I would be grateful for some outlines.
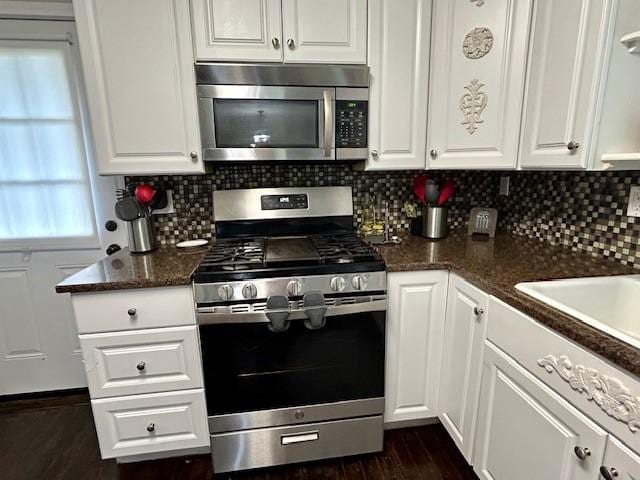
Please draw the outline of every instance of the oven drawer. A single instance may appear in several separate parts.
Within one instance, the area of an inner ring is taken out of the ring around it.
[[[204,393],[203,389],[175,392],[151,394],[105,399],[91,400],[101,453],[103,459],[208,446],[210,441],[207,425]]]
[[[92,293],[72,295],[72,303],[79,333],[91,333],[186,325],[196,325],[195,312],[192,288],[187,286],[127,290],[125,291]]]
[[[381,451],[383,447],[383,418],[381,415],[354,419],[319,423],[313,423],[295,426],[259,429],[230,433],[212,435],[212,444],[214,472],[218,473],[292,463]]]
[[[189,326],[83,335],[79,336],[85,364],[91,398],[98,398],[186,389],[199,388],[203,386],[197,326]]]

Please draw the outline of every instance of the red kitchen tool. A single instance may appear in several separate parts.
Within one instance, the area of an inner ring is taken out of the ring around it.
[[[425,185],[428,177],[423,174],[416,176],[413,181],[412,189],[415,196],[416,196],[420,203],[425,204]]]
[[[135,187],[135,197],[142,205],[147,206],[152,200],[156,192],[155,188],[150,185],[140,184]]]
[[[439,198],[438,196],[437,206],[442,206],[451,198],[452,198],[455,192],[455,186],[453,180],[447,179],[444,183],[440,191]]]

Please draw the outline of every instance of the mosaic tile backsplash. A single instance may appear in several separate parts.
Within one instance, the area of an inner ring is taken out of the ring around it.
[[[610,257],[640,269],[640,218],[626,217],[630,186],[640,184],[640,171],[628,172],[522,172],[444,171],[361,172],[346,164],[264,165],[217,165],[215,174],[184,176],[130,177],[128,181],[145,182],[173,190],[176,214],[156,216],[157,237],[162,245],[195,238],[211,238],[213,234],[213,216],[212,191],[224,189],[299,186],[352,186],[356,223],[361,221],[364,207],[380,200],[389,202],[391,234],[404,233],[410,227],[403,208],[405,201],[414,201],[411,187],[413,178],[419,173],[425,173],[439,182],[449,177],[455,181],[457,192],[450,205],[449,222],[453,229],[466,226],[469,210],[475,206],[495,207],[499,209],[499,229],[598,255]],[[504,174],[511,178],[511,191],[508,197],[498,196],[500,179]]]

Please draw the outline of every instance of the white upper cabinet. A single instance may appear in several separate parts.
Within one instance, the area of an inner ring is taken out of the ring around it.
[[[367,0],[282,0],[283,12],[283,44],[285,62],[308,63],[331,63],[362,64],[366,63],[367,31]]]
[[[192,0],[192,12],[196,57],[204,60],[282,62],[282,53],[281,0]]]
[[[432,26],[432,57],[429,102],[428,167],[435,168],[515,168],[517,159],[531,4],[531,0],[434,0]]]
[[[96,156],[101,174],[132,174],[199,173],[205,171],[201,159],[188,0],[74,0],[73,4],[78,32]]]
[[[385,422],[405,421],[437,417],[436,411],[440,373],[448,278],[448,271],[413,272],[389,273],[388,278],[389,305],[387,325],[387,338],[385,380]]]
[[[534,9],[530,45],[527,86],[526,90],[520,160],[522,168],[587,168],[592,145],[592,138],[599,95],[601,69],[609,25],[611,0],[556,0],[536,2]]]
[[[369,0],[369,55],[370,77],[369,122],[369,157],[366,164],[366,170],[424,169],[426,134],[431,12],[431,0],[406,0],[400,9],[395,0]]]

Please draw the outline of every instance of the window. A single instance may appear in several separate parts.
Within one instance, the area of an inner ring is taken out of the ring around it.
[[[0,45],[0,244],[21,243],[26,246],[43,241],[63,247],[68,240],[83,238],[87,240],[97,238],[88,170],[69,45],[63,41],[1,40]]]

